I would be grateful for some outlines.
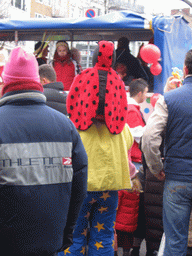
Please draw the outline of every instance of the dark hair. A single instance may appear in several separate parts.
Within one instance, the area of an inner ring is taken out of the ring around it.
[[[44,78],[48,79],[51,82],[56,82],[56,73],[54,69],[51,65],[47,64],[42,64],[44,65],[39,66],[39,74],[41,79]]]
[[[45,44],[45,42],[43,42],[39,41],[39,42],[35,44],[35,51],[41,47],[41,51],[42,50]]]
[[[135,96],[140,92],[142,92],[142,94],[147,86],[148,88],[148,84],[144,79],[140,78],[138,79],[136,79],[132,81],[129,85],[130,87],[129,89],[130,93],[130,97],[134,97]]]
[[[187,68],[188,70],[188,74],[192,74],[192,49],[190,50],[186,53],[184,64]]]
[[[128,38],[124,37],[122,37],[118,39],[118,43],[119,47],[124,48],[128,48],[129,44],[129,42]]]

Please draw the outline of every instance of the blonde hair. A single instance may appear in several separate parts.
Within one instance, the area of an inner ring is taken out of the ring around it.
[[[58,49],[58,47],[62,46],[66,47],[69,52],[69,47],[67,43],[67,42],[62,41],[58,41],[56,44],[56,49]]]

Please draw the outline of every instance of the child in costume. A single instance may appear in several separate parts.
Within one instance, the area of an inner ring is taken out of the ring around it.
[[[67,91],[69,91],[71,85],[74,79],[74,78],[78,73],[79,68],[75,60],[72,59],[71,53],[69,49],[68,43],[65,41],[64,41],[61,40],[56,43],[56,50],[54,55],[53,66],[56,72],[58,82],[62,82],[64,86],[64,90]]]
[[[88,155],[88,196],[84,201],[73,236],[73,245],[65,251],[65,255],[76,256],[84,254],[88,244],[88,255],[101,255],[114,256],[114,228],[116,216],[116,211],[118,203],[118,191],[124,189],[131,189],[132,185],[129,171],[128,152],[133,143],[133,138],[127,124],[127,99],[124,84],[119,75],[113,70],[112,66],[115,61],[114,43],[106,41],[100,41],[93,54],[93,68],[88,68],[75,78],[68,95],[67,100],[67,110],[70,118],[78,130]],[[90,225],[89,239],[87,240],[88,225]]]
[[[118,193],[119,198],[118,199],[118,207],[117,211],[115,227],[117,236],[117,244],[118,250],[119,252],[122,247],[123,251],[123,256],[129,256],[130,251],[130,247],[131,249],[133,245],[133,240],[134,234],[132,233],[136,230],[137,226],[139,210],[139,204],[141,185],[139,181],[136,179],[138,179],[137,175],[138,171],[136,169],[134,164],[129,159],[130,176],[133,182],[133,191],[131,192],[126,191],[128,190],[120,190]],[[115,256],[118,254],[116,252]],[[129,155],[130,157],[130,153],[129,151]]]

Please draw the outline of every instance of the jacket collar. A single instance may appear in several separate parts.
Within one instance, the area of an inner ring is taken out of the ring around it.
[[[44,94],[40,92],[34,91],[27,91],[23,92],[23,91],[21,92],[17,92],[13,94],[5,94],[0,100],[0,106],[5,105],[3,104],[14,102],[28,100],[32,100],[38,103],[46,103],[46,98]]]
[[[192,75],[187,75],[184,80],[183,82],[183,86],[185,83],[190,83],[188,82],[192,83]]]
[[[49,88],[59,90],[64,90],[64,87],[62,82],[54,82],[52,83],[46,84],[42,87],[47,88]]]

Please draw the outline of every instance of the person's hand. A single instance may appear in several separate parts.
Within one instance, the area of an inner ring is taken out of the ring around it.
[[[163,181],[165,180],[165,174],[163,170],[161,170],[158,174],[154,174],[154,175],[158,180]]]
[[[138,193],[142,192],[142,186],[140,181],[138,177],[137,178],[137,174],[132,180],[132,185],[133,183],[132,190],[133,192],[137,192]]]
[[[173,76],[170,76],[167,80],[164,90],[164,92],[167,92],[171,90],[176,89],[176,88],[181,86],[181,81]]]

